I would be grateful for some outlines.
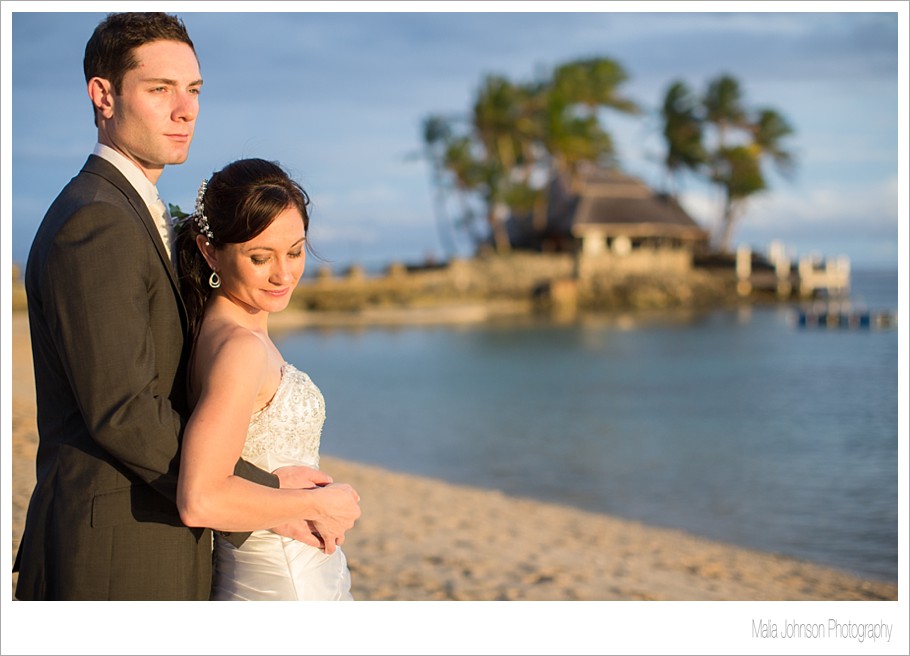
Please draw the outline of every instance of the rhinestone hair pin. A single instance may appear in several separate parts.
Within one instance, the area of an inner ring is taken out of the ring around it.
[[[204,213],[204,197],[208,180],[204,178],[199,188],[196,199],[193,213],[190,218],[194,220],[200,232],[207,237],[206,245],[209,245],[214,239],[214,235],[209,225],[208,220]]]

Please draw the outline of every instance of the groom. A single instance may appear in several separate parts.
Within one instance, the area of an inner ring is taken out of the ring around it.
[[[171,227],[155,186],[165,166],[185,162],[193,136],[202,81],[194,47],[181,20],[163,13],[111,13],[95,30],[85,49],[84,70],[99,140],[80,173],[62,191],[48,211],[36,235],[28,258],[25,279],[35,375],[38,430],[37,477],[14,570],[18,570],[17,599],[81,599],[208,600],[211,580],[211,535],[209,529],[190,529],[181,523],[175,504],[180,437],[188,412],[185,394],[186,318],[170,253]],[[279,488],[279,478],[240,460],[234,473],[261,484]],[[317,546],[305,518],[274,530]],[[289,468],[280,472],[282,485],[306,488],[313,471]],[[229,536],[239,545],[247,535]]]

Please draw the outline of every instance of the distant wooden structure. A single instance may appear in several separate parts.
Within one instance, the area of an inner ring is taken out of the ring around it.
[[[547,252],[570,252],[578,254],[581,277],[603,271],[646,272],[674,270],[685,271],[692,269],[692,253],[707,247],[709,236],[672,197],[654,191],[640,180],[616,170],[590,166],[582,172],[572,186],[566,179],[556,179],[548,190],[546,212],[511,217],[508,222],[509,235],[514,248]]]
[[[736,260],[737,292],[743,297],[753,292],[766,292],[773,291],[778,297],[788,297],[795,295],[805,299],[817,296],[840,297],[848,295],[850,290],[850,259],[843,255],[829,260],[813,255],[803,257],[794,265],[780,242],[772,242],[768,255],[770,266],[758,268],[754,266],[755,257],[750,246],[741,246],[737,249]]]

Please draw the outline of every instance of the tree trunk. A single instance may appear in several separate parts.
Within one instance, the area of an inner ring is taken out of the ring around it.
[[[718,245],[720,251],[724,253],[730,252],[729,242],[732,234],[732,230],[735,219],[735,205],[728,196],[725,197],[724,208],[722,219],[721,233]]]
[[[500,254],[507,254],[511,252],[511,246],[506,227],[503,221],[499,219],[496,215],[495,209],[491,209],[488,218],[493,239],[494,247],[495,251]]]

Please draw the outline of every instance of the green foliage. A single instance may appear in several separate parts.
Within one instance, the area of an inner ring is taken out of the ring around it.
[[[702,124],[698,116],[698,100],[683,82],[677,81],[671,85],[666,94],[662,109],[662,116],[664,124],[663,133],[667,146],[667,151],[664,162],[670,173],[675,174],[684,169],[696,169],[706,161],[707,155],[702,142],[703,136]]]
[[[765,108],[759,111],[757,120],[751,127],[755,144],[762,152],[770,157],[785,176],[791,173],[794,165],[793,156],[781,146],[781,141],[794,132],[784,117],[774,110]]]
[[[176,204],[168,203],[168,210],[171,217],[175,233],[179,234],[186,228],[188,224],[186,220],[190,215],[185,212]]]
[[[739,83],[736,79],[728,75],[723,75],[709,83],[703,102],[706,122],[717,125],[721,133],[720,140],[724,142],[724,132],[731,127],[747,127],[748,123],[745,110],[742,104],[742,95]]]
[[[696,97],[682,81],[673,81],[665,93],[662,107],[663,133],[666,144],[665,165],[671,176],[677,177],[684,171],[690,171],[718,186],[723,193],[723,208],[717,245],[721,251],[727,251],[734,222],[743,212],[747,200],[768,188],[762,162],[769,159],[785,176],[793,171],[793,157],[783,144],[784,139],[792,134],[792,129],[784,117],[775,110],[766,108],[753,111],[745,106],[739,81],[729,75],[722,75],[710,82],[701,98]]]
[[[713,181],[724,188],[730,203],[736,203],[764,190],[766,186],[762,173],[759,160],[748,146],[723,147],[715,153],[711,168]]]
[[[617,89],[629,78],[624,68],[616,61],[604,58],[595,58],[571,62],[560,66],[555,70],[550,88],[552,92],[564,98],[570,103],[584,105],[593,112],[602,107],[611,108],[628,114],[637,114],[641,111],[636,103],[618,95]]]
[[[530,82],[514,82],[501,75],[487,75],[482,80],[467,117],[427,116],[422,123],[425,154],[432,166],[439,199],[446,192],[455,193],[461,201],[460,225],[471,226],[476,217],[482,217],[498,251],[510,248],[501,222],[506,216],[546,210],[546,187],[558,178],[572,186],[585,165],[616,166],[618,158],[613,140],[604,123],[604,109],[637,116],[643,112],[637,103],[619,93],[629,76],[621,64],[609,58],[595,57],[562,63],[547,75]],[[666,91],[659,111],[666,148],[664,164],[672,179],[678,182],[685,171],[718,185],[724,197],[719,248],[727,251],[732,226],[748,199],[768,188],[763,163],[769,159],[784,176],[793,172],[794,160],[783,141],[794,132],[784,117],[773,108],[751,109],[745,104],[739,80],[725,73],[710,81],[701,97],[680,80],[673,81]]]
[[[463,222],[476,215],[470,207],[471,198],[483,204],[486,223],[498,250],[509,250],[501,220],[510,213],[522,213],[541,206],[548,183],[561,176],[571,181],[584,163],[611,164],[615,162],[614,144],[600,117],[601,108],[635,114],[640,112],[638,105],[618,93],[618,87],[629,78],[620,63],[604,58],[593,58],[566,63],[556,68],[548,78],[526,83],[517,83],[499,75],[486,75],[479,88],[470,116],[462,120],[434,115],[424,119],[423,132],[426,150],[435,170],[446,173],[435,180],[463,197]]]
[[[170,215],[174,221],[184,219],[190,215],[184,212],[183,212],[179,206],[174,204],[169,203],[168,206]]]

